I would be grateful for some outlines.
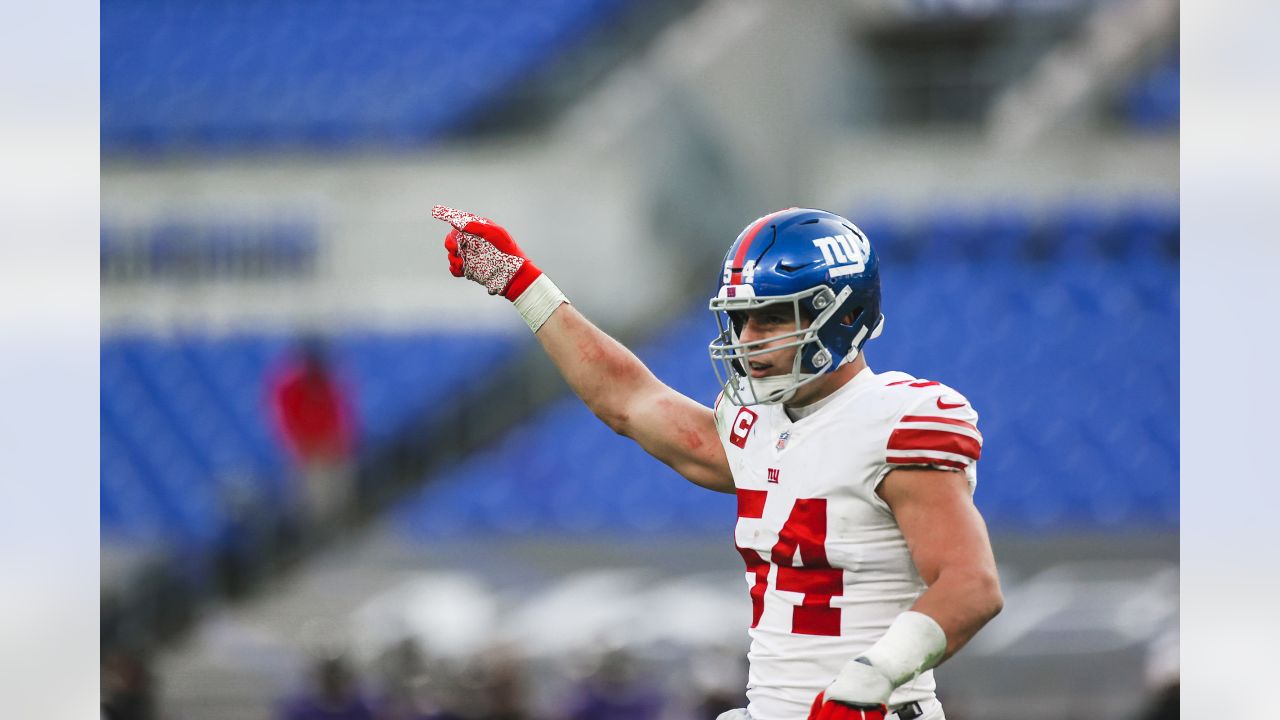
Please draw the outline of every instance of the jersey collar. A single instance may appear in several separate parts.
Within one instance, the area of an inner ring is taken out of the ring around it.
[[[830,404],[838,398],[853,393],[856,388],[866,385],[874,379],[876,375],[868,365],[862,369],[852,378],[842,386],[827,396],[808,405],[795,407],[784,406],[784,413],[794,422],[809,417]]]

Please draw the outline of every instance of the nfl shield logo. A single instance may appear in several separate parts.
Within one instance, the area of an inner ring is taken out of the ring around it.
[[[790,436],[790,431],[785,431],[780,434],[777,442],[775,446],[777,450],[781,450],[785,448]]]

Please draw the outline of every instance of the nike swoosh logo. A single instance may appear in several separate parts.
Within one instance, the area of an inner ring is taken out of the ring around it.
[[[963,402],[954,404],[950,403],[944,403],[940,396],[937,400],[937,407],[941,410],[946,410],[959,408],[964,406],[966,403]]]

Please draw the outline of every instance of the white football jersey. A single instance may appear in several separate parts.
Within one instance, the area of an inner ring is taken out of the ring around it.
[[[816,695],[830,683],[845,663],[879,640],[897,615],[909,609],[925,589],[894,516],[875,488],[897,466],[925,466],[965,472],[972,492],[981,445],[976,413],[966,399],[947,386],[898,372],[874,373],[867,367],[810,414],[793,422],[781,405],[736,406],[722,397],[716,404],[716,421],[734,478],[739,503],[735,542],[745,562],[753,609],[748,690],[749,711],[753,720],[804,720]],[[890,706],[933,698],[935,684],[929,670],[894,691]]]

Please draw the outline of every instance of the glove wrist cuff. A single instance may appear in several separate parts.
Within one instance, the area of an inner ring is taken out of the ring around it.
[[[514,274],[502,294],[508,299],[513,302],[523,295],[530,286],[538,279],[543,276],[542,272],[533,262],[526,258],[521,258],[523,261],[518,269]]]
[[[512,297],[513,304],[531,330],[535,334],[561,304],[569,302],[563,293],[548,276],[534,268],[536,275],[526,282],[520,292]],[[518,273],[509,288],[509,293],[519,278]],[[531,263],[526,263],[524,267],[530,267]]]

